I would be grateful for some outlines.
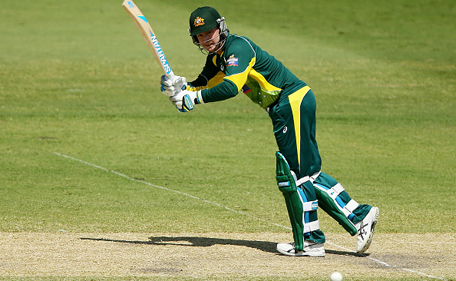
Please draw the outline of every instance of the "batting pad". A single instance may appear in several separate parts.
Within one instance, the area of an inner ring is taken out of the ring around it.
[[[304,235],[319,230],[320,228],[318,219],[315,212],[318,208],[318,200],[308,200],[305,192],[296,186],[296,180],[291,171],[288,163],[283,155],[279,151],[276,154],[277,159],[276,174],[276,179],[278,184],[279,190],[283,193],[292,228],[296,251],[303,251]],[[324,235],[322,239],[324,240]]]
[[[351,199],[347,192],[345,192],[343,186],[330,176],[322,172],[313,183],[319,204],[320,208],[324,210],[329,215],[334,219],[348,232],[353,236],[357,234],[357,230],[354,224],[351,220],[354,216],[353,211],[360,205],[355,200]]]

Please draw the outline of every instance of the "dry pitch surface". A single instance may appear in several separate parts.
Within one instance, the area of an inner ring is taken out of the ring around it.
[[[276,233],[239,234],[227,233],[210,233],[198,234],[192,233],[170,234],[132,233],[8,233],[2,232],[0,236],[0,276],[20,277],[29,276],[109,276],[115,277],[142,276],[195,277],[207,278],[218,277],[223,279],[249,277],[302,277],[306,276],[317,277],[327,280],[331,272],[338,271],[348,277],[420,278],[426,275],[447,280],[456,279],[456,234],[376,234],[368,256],[360,256],[353,253],[356,241],[354,237],[344,234],[327,234],[326,256],[321,258],[296,258],[279,255],[275,250],[275,241],[287,242],[291,235]]]

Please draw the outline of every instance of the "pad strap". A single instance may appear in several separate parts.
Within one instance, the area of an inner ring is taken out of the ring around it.
[[[334,200],[346,217],[349,217],[353,212],[359,205],[355,200],[351,199],[348,203],[344,205],[339,202],[342,202],[338,200],[338,198],[339,194],[346,190],[344,188],[340,183],[337,183],[336,185],[329,189],[319,188],[321,189],[328,194],[328,196]]]
[[[318,221],[314,221],[307,223],[304,224],[304,233],[307,233],[319,230],[320,228],[319,221],[317,220]]]
[[[318,200],[316,200],[314,201],[304,202],[303,205],[303,211],[314,211],[318,209]]]
[[[307,222],[304,221],[304,233],[307,233],[319,230],[320,229],[319,220],[315,220],[317,221]],[[315,201],[304,202],[303,205],[303,211],[305,212],[316,211],[318,208],[318,200],[313,200]]]
[[[331,188],[326,190],[326,191],[330,197],[334,200],[336,200],[336,199],[339,195],[341,193],[345,190],[343,186],[339,183],[336,184],[336,185]]]
[[[322,172],[320,171],[316,173],[311,176],[307,176],[303,177],[296,181],[296,186],[299,186],[308,181],[311,181],[313,183],[320,174]]]
[[[355,200],[351,199],[346,205],[344,208],[345,209],[351,214],[359,205]]]

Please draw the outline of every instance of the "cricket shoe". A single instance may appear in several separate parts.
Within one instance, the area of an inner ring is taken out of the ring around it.
[[[277,245],[277,251],[285,255],[292,256],[304,256],[321,257],[325,256],[324,244],[321,243],[321,244],[308,241],[304,241],[304,244],[303,251],[296,251],[295,247],[295,243],[278,243]]]
[[[365,252],[369,248],[373,238],[374,230],[378,220],[379,214],[379,209],[376,207],[372,207],[364,219],[356,224],[355,226],[358,232],[357,249],[357,253],[361,254]]]

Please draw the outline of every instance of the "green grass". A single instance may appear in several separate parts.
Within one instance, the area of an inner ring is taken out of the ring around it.
[[[159,91],[160,69],[119,1],[23,1],[8,1],[0,10],[0,226],[0,231],[17,232],[29,231],[38,232],[144,232],[161,233],[196,232],[290,232],[271,223],[289,226],[283,198],[275,184],[275,143],[269,118],[260,108],[241,96],[225,102],[199,106],[189,114],[180,114]],[[231,32],[247,36],[280,60],[312,87],[318,102],[318,139],[323,161],[323,170],[338,179],[358,202],[380,206],[381,214],[378,233],[454,233],[456,229],[455,195],[456,83],[456,2],[443,0],[333,1],[231,1],[211,1],[226,19]],[[188,16],[192,10],[207,3],[203,1],[136,1],[153,26],[175,73],[193,79],[201,69],[205,59],[192,44],[187,32]],[[345,232],[321,211],[321,224],[325,232]],[[189,194],[249,215],[244,215],[186,196],[149,185],[144,182]],[[4,277],[5,280],[49,280],[53,278],[22,278]],[[137,181],[133,181],[90,164],[121,173]],[[62,157],[58,154],[67,155],[88,163]],[[88,280],[84,278],[61,277],[67,280]],[[250,280],[272,280],[265,277]],[[90,280],[106,280],[95,276]]]
[[[199,106],[190,114],[179,114],[159,91],[160,69],[128,16],[117,2],[51,1],[28,1],[9,1],[0,11],[2,39],[0,58],[0,231],[31,231],[182,232],[228,231],[237,232],[286,231],[281,228],[184,196],[127,179],[83,163],[58,156],[57,152],[154,184],[193,195],[277,224],[289,225],[282,196],[276,187],[274,154],[276,146],[268,116],[246,98],[240,96],[226,102]],[[226,19],[232,33],[246,35],[279,59],[313,88],[318,104],[318,139],[323,160],[323,170],[340,181],[357,201],[380,206],[382,216],[377,231],[387,233],[456,232],[454,201],[456,118],[456,40],[454,36],[456,8],[452,1],[404,1],[317,1],[297,3],[290,1],[253,1],[254,11],[247,8],[243,1],[212,1]],[[151,22],[175,73],[191,80],[199,73],[204,61],[187,34],[188,15],[202,1],[143,1],[137,3]],[[344,232],[337,224],[322,213],[323,230],[330,232]]]
[[[139,277],[132,276],[128,277],[56,277],[60,280],[77,281],[83,280],[86,281],[88,280],[93,281],[113,280],[117,281],[128,280],[158,280],[156,281],[165,280],[180,280],[184,281],[191,280],[195,280],[195,277],[181,277],[173,276],[172,278],[166,277]],[[303,279],[301,277],[297,278],[293,278],[267,277],[261,278],[251,277],[239,279],[240,278],[230,278],[224,277],[220,278],[214,277],[206,278],[202,277],[198,277],[198,280],[202,280],[221,281],[230,280],[269,281],[283,281],[281,280],[290,281],[298,281]],[[4,278],[1,280],[17,280],[34,281],[49,280],[49,277],[21,277],[19,278]],[[415,281],[430,280],[425,278],[391,278],[387,280],[396,281]],[[344,276],[344,280],[354,281],[361,280],[366,280],[361,278],[345,278]],[[368,280],[377,281],[386,280],[383,278],[377,278],[373,277]],[[313,281],[319,281],[322,279],[316,278],[306,278],[306,280]]]

